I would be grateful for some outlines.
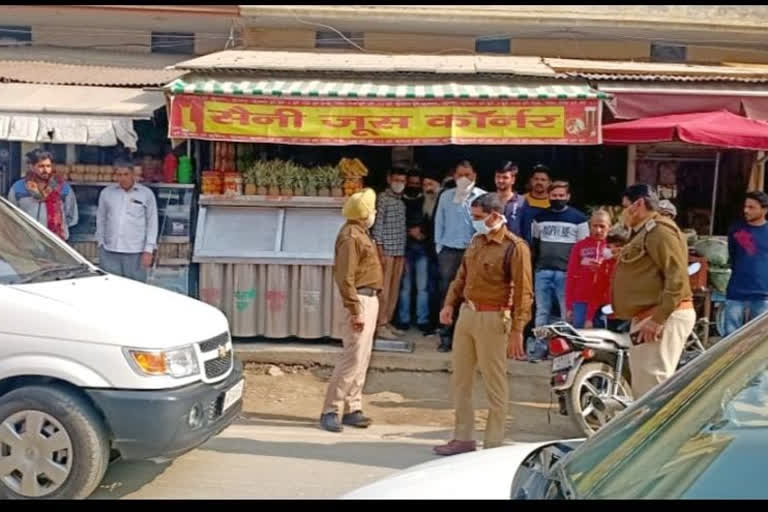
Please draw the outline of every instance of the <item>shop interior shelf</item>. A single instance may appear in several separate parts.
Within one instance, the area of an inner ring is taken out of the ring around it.
[[[330,208],[342,208],[346,198],[342,197],[298,196],[265,196],[249,195],[235,196],[213,195],[201,195],[198,204],[208,206],[286,206],[321,208],[325,207]]]
[[[161,243],[172,243],[183,244],[191,242],[191,236],[159,236],[157,240]],[[72,233],[69,240],[72,242],[95,242],[96,238],[95,234],[91,233],[79,234]]]
[[[154,182],[141,182],[139,183],[152,188],[167,188],[190,189],[194,189],[195,185],[193,184],[166,183]],[[70,181],[69,184],[73,186],[83,186],[106,187],[114,184],[117,182],[76,182]]]

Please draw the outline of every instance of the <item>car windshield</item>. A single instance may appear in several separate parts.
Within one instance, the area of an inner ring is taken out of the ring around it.
[[[58,278],[65,272],[69,274],[84,267],[88,272],[88,266],[50,238],[55,235],[46,234],[44,230],[8,204],[5,200],[0,200],[0,284],[19,284]]]
[[[763,470],[768,449],[768,336],[768,315],[764,315],[713,348],[639,401],[574,451],[556,470],[573,497],[589,499],[708,499],[768,499],[768,487],[763,482]]]

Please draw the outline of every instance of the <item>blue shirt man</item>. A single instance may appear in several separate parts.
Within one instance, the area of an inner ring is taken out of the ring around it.
[[[726,295],[725,318],[725,335],[729,335],[749,321],[768,310],[768,250],[768,223],[765,218],[768,211],[768,195],[762,192],[754,191],[747,194],[744,207],[744,221],[737,222],[731,229],[728,236],[728,246],[732,272]]]
[[[478,197],[487,192],[475,186],[476,173],[470,161],[463,160],[457,165],[454,175],[456,187],[445,191],[440,195],[435,216],[435,242],[438,255],[438,265],[441,303],[444,298],[451,283],[455,277],[460,265],[465,251],[475,233],[471,215],[471,203]],[[452,326],[443,326],[440,332],[441,342],[438,350],[442,352],[450,352],[452,345]]]

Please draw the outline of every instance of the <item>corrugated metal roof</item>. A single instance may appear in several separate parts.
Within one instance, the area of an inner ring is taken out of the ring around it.
[[[479,55],[401,55],[362,53],[332,53],[310,52],[228,50],[174,64],[171,68],[192,71],[213,71],[222,72],[263,70],[284,71],[343,71],[353,73],[387,73],[418,72],[436,74],[454,74],[469,75],[484,73],[546,77],[556,77],[556,73],[542,62],[540,57],[495,56]]]
[[[570,99],[605,98],[609,96],[593,89],[584,83],[559,83],[535,81],[506,82],[450,81],[360,80],[300,79],[282,79],[251,77],[244,81],[240,76],[216,77],[192,75],[176,80],[166,87],[171,94],[214,94],[237,95],[280,96],[419,99],[426,98],[463,98]]]
[[[149,69],[162,69],[184,60],[188,56],[173,55],[144,52],[112,51],[88,49],[61,48],[41,45],[33,46],[0,46],[0,60],[52,62],[62,64],[99,66]]]
[[[768,82],[768,69],[763,67],[694,65],[681,63],[660,63],[621,61],[605,61],[543,58],[544,62],[559,74],[596,80],[672,81],[679,82],[710,81],[725,81],[749,83],[759,83]]]
[[[130,87],[162,86],[182,75],[181,71],[157,69],[123,68],[102,66],[72,65],[46,62],[26,61],[0,60],[0,82],[70,85],[97,86]]]
[[[43,113],[97,116],[127,117],[134,119],[143,119],[150,118],[155,110],[165,105],[164,94],[160,91],[144,91],[133,88],[71,86],[51,85],[7,84],[0,84],[0,112],[11,113]]]

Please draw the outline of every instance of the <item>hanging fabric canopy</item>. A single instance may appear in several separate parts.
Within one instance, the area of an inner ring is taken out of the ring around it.
[[[679,140],[687,143],[725,148],[763,151],[768,150],[768,123],[749,119],[724,110],[720,111],[660,116],[604,125],[602,131],[604,144],[633,144],[665,142]]]

